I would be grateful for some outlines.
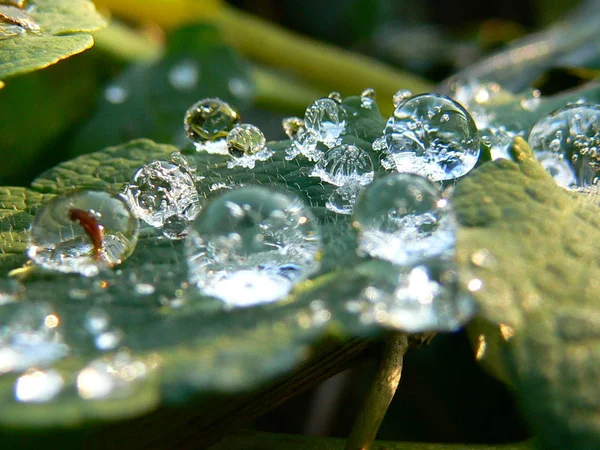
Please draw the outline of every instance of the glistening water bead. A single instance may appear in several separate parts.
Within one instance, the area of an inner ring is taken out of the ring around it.
[[[561,108],[540,119],[533,127],[529,135],[528,142],[538,159],[543,159],[545,168],[555,179],[559,185],[568,188],[583,188],[596,183],[600,172],[600,106],[585,104],[572,104]],[[572,174],[567,173],[564,168],[565,164],[571,169]]]
[[[125,201],[118,197],[102,191],[78,191],[70,194],[55,197],[38,212],[32,224],[27,254],[37,264],[47,269],[68,273],[79,273],[86,276],[94,276],[103,268],[108,268],[120,263],[132,253],[137,242],[138,230],[138,221]]]
[[[356,146],[344,144],[327,151],[323,157],[316,163],[310,176],[320,177],[324,182],[339,186],[349,183],[363,185],[367,185],[373,181],[374,173],[373,163],[369,155],[363,150]]]
[[[228,152],[234,158],[228,164],[228,168],[239,166],[252,169],[255,165],[256,161],[265,161],[272,156],[274,152],[266,147],[266,140],[264,135],[259,128],[251,124],[241,124],[235,126],[228,134],[226,140]]]
[[[436,257],[454,250],[456,223],[448,201],[432,183],[423,177],[412,174],[394,174],[378,180],[364,190],[357,200],[354,209],[353,225],[358,231],[358,249],[360,253],[401,265],[414,265],[427,258]]]
[[[450,180],[463,176],[471,170],[477,162],[480,152],[480,143],[477,128],[471,116],[462,106],[445,96],[434,94],[422,94],[400,102],[384,128],[384,136],[386,144],[385,157],[382,163],[387,169],[394,169],[402,173],[415,173],[435,181]]]
[[[227,153],[227,149],[225,143],[225,139],[227,135],[240,120],[240,116],[236,109],[227,103],[217,98],[208,98],[199,101],[190,107],[186,113],[184,119],[184,123],[185,131],[189,140],[195,145],[197,149],[215,153]]]
[[[316,136],[317,140],[329,147],[337,146],[340,136],[345,132],[345,128],[347,121],[347,114],[342,105],[337,101],[330,98],[322,98],[315,101],[306,109],[304,120],[306,129],[313,132]]]
[[[306,206],[298,198],[285,193],[256,186],[249,186],[227,192],[218,197],[206,206],[192,225],[186,240],[186,254],[191,282],[195,284],[203,294],[216,297],[231,306],[245,306],[277,300],[284,297],[296,284],[318,270],[321,241],[316,220]]]
[[[126,187],[125,196],[136,216],[153,227],[161,228],[174,216],[190,221],[194,219],[200,209],[199,195],[195,185],[195,176],[187,166],[165,161],[155,161],[143,166],[135,172],[130,182]]]

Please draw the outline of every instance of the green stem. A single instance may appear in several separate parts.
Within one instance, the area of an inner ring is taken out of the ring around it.
[[[224,39],[248,57],[262,63],[290,71],[323,86],[328,86],[347,95],[356,95],[368,87],[375,88],[381,98],[389,99],[390,109],[392,96],[399,89],[408,89],[416,93],[431,91],[432,87],[430,83],[416,76],[392,68],[374,59],[361,55],[296,34],[274,24],[238,10],[224,5],[220,15],[215,19],[221,28]]]
[[[218,444],[210,448],[210,450],[226,450],[230,449],[245,450],[269,450],[273,449],[286,450],[344,450],[344,439],[335,438],[252,432],[246,432],[226,438]],[[379,441],[373,444],[372,450],[534,450],[535,446],[532,441],[518,443],[498,445],[489,444],[485,445],[477,444],[440,444]]]
[[[409,347],[407,335],[403,333],[395,333],[387,339],[385,345],[380,364],[364,403],[356,418],[345,448],[347,450],[366,450],[371,449],[378,430],[396,390],[401,377],[403,357]]]

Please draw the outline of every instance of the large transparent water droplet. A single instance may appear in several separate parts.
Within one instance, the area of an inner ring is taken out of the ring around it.
[[[227,135],[240,120],[240,116],[236,109],[227,103],[217,98],[207,98],[200,101],[190,107],[186,113],[184,120],[184,126],[188,139],[195,145],[197,150],[202,150],[211,153],[227,153],[227,148],[225,140]]]
[[[533,127],[528,138],[529,144],[538,158],[547,159],[545,152],[552,152],[561,160],[567,163],[575,175],[575,180],[571,179],[564,170],[553,169],[554,165],[548,165],[552,172],[558,184],[567,188],[583,188],[595,184],[600,172],[600,106],[585,104],[572,104],[559,109],[540,119]]]
[[[40,209],[32,223],[27,254],[37,264],[45,268],[67,273],[75,272],[87,276],[94,276],[102,269],[119,264],[131,254],[136,246],[138,234],[138,221],[125,201],[118,197],[102,191],[78,191],[65,195],[61,195],[54,198]]]
[[[173,217],[180,218],[185,222],[193,220],[201,208],[199,195],[195,185],[195,177],[192,171],[187,166],[165,161],[155,161],[140,167],[133,176],[125,191],[125,196],[135,215],[145,222],[154,227],[161,228],[168,224],[169,231],[172,227]]]
[[[213,200],[201,213],[193,224],[186,242],[186,253],[191,281],[206,295],[217,297],[230,306],[247,306],[259,303],[275,301],[285,296],[295,284],[315,272],[319,266],[318,257],[321,250],[321,243],[316,221],[306,206],[298,199],[290,195],[260,187],[251,186],[227,192]]]
[[[61,318],[48,304],[24,304],[22,305],[5,305],[0,312],[0,374],[15,371],[23,371],[31,367],[46,367],[65,356],[70,348],[63,341]]]
[[[362,322],[368,323],[376,322],[381,325],[408,332],[443,331],[454,331],[468,321],[475,313],[475,306],[471,297],[460,290],[458,280],[458,273],[452,261],[443,260],[430,260],[416,266],[404,267],[392,266],[379,262],[373,275],[371,284],[362,291],[358,299],[352,302],[350,312],[358,313]]]
[[[341,145],[326,152],[324,156],[316,163],[311,175],[321,178],[325,182],[339,186],[349,183],[363,185],[369,184],[373,181],[374,173],[373,164],[371,158],[365,151],[354,145]]]
[[[394,174],[378,180],[364,190],[358,199],[354,209],[353,225],[359,232],[358,252],[401,265],[414,265],[427,258],[439,256],[454,249],[456,225],[448,200],[442,197],[441,193],[428,179],[412,174]]]
[[[424,94],[415,96],[401,103],[389,119],[384,130],[387,146],[387,156],[388,164],[395,166],[397,171],[403,173],[415,173],[435,181],[451,180],[467,174],[476,165],[480,151],[480,143],[477,128],[469,113],[461,106],[449,98],[441,95],[431,94]]]
[[[347,114],[342,105],[338,102],[329,98],[318,99],[306,109],[304,121],[307,129],[314,132],[318,140],[327,146],[332,147],[338,144],[340,136],[344,133],[347,120]]]
[[[64,380],[62,376],[54,370],[41,370],[33,368],[28,370],[16,380],[14,387],[14,394],[17,401],[28,403],[40,403],[47,402],[55,398],[60,392],[64,384]]]
[[[227,136],[227,147],[230,154],[234,159],[228,162],[228,168],[232,168],[238,166],[249,168],[254,168],[256,161],[265,161],[271,157],[274,152],[266,147],[266,140],[264,135],[258,127],[250,124],[242,124],[234,127]]]

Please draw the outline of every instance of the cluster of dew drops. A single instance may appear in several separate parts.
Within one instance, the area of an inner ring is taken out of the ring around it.
[[[349,133],[349,117],[339,92],[311,103],[303,116],[283,119],[283,129],[290,139],[283,156],[284,160],[304,159],[311,167],[309,176],[335,187],[325,206],[337,216],[350,216],[349,224],[356,232],[357,255],[382,266],[368,273],[372,280],[344,305],[346,310],[366,323],[375,322],[409,332],[457,329],[475,313],[472,298],[460,290],[453,260],[457,225],[447,194],[455,180],[467,174],[479,161],[482,144],[488,147],[493,159],[507,156],[506,151],[514,136],[529,134],[529,141],[539,160],[561,187],[584,190],[595,183],[598,174],[599,106],[582,103],[570,104],[540,119],[530,131],[516,125],[496,124],[494,115],[486,112],[486,104],[504,93],[497,84],[468,82],[454,86],[450,97],[437,94],[414,95],[403,89],[393,96],[394,109],[379,137],[367,149],[343,141]],[[139,168],[120,195],[86,189],[55,197],[38,212],[31,227],[28,255],[33,262],[45,269],[91,277],[124,261],[135,249],[141,220],[143,226],[160,232],[164,239],[183,239],[190,284],[202,294],[221,300],[227,309],[277,301],[287,296],[296,285],[319,271],[324,250],[319,223],[310,208],[293,193],[257,185],[225,186],[214,182],[216,193],[206,200],[197,189],[203,177],[181,152],[174,152],[168,161],[154,161]],[[15,382],[15,399],[22,402],[46,402],[58,396],[65,379],[51,365],[70,352],[60,332],[60,319],[47,304],[31,304],[19,308],[0,325],[0,373],[22,373]],[[260,129],[242,122],[236,108],[217,98],[208,98],[193,104],[186,113],[183,126],[196,151],[227,155],[227,168],[240,167],[249,171],[276,155]],[[93,360],[77,374],[76,387],[80,397],[91,400],[109,397],[126,389],[132,380],[141,379],[158,362],[138,359],[124,351],[116,351],[108,358]],[[122,337],[110,324],[110,317],[104,310],[91,308],[85,325],[101,350],[116,350]],[[322,325],[332,316],[323,301],[316,300],[309,305]],[[374,89],[365,89],[360,98],[360,109],[376,108]],[[495,256],[484,248],[472,256],[474,265],[488,266]],[[540,105],[537,93],[522,102],[523,109],[532,110]],[[470,291],[482,289],[482,281],[474,279],[467,284]],[[8,294],[0,296],[0,303],[7,301]]]

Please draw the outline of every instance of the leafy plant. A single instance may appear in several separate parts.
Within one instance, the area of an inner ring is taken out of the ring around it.
[[[117,446],[164,447],[207,446],[227,438],[214,448],[342,448],[340,441],[255,434],[225,436],[297,392],[341,371],[375,342],[383,342],[379,368],[345,448],[422,448],[418,444],[372,443],[399,381],[404,353],[427,343],[437,330],[410,333],[387,320],[369,320],[349,306],[374,279],[383,278],[397,270],[393,265],[358,256],[352,218],[330,212],[325,205],[335,187],[310,174],[314,163],[305,158],[285,159],[290,140],[271,141],[268,145],[275,155],[252,168],[228,167],[229,156],[196,151],[185,139],[181,123],[185,109],[196,99],[216,96],[239,105],[243,115],[256,104],[297,113],[332,87],[351,94],[371,85],[377,89],[380,104],[365,109],[359,96],[347,96],[341,103],[349,119],[341,142],[364,149],[374,162],[376,179],[387,175],[372,144],[382,134],[395,90],[408,87],[415,93],[432,90],[429,83],[358,56],[303,40],[214,1],[130,2],[96,2],[133,19],[153,20],[171,31],[162,55],[157,43],[114,23],[96,36],[102,53],[87,60],[94,64],[109,59],[119,73],[105,88],[90,119],[67,138],[59,136],[82,116],[75,114],[47,129],[47,140],[26,143],[30,160],[52,141],[67,161],[43,172],[27,186],[0,187],[0,331],[10,333],[7,323],[29,306],[52,322],[57,345],[68,344],[69,352],[52,364],[52,374],[65,385],[52,401],[34,403],[15,399],[17,386],[42,372],[18,370],[3,360],[3,336],[0,332],[0,434],[0,442],[37,445],[42,434],[47,443],[77,445],[108,432]],[[512,387],[537,441],[492,448],[597,449],[600,438],[596,414],[598,296],[595,287],[598,266],[595,236],[599,221],[597,198],[563,191],[537,162],[525,141],[518,136],[510,146],[510,159],[492,160],[485,150],[476,169],[455,184],[451,199],[459,222],[456,260],[465,291],[471,292],[479,307],[478,318],[469,325],[477,357],[498,377]],[[120,265],[95,277],[52,273],[30,264],[26,255],[30,226],[42,207],[54,197],[82,188],[121,193],[139,167],[180,151],[200,177],[196,188],[208,202],[222,186],[260,185],[293,193],[310,206],[320,225],[324,246],[320,272],[300,284],[282,301],[248,308],[224,309],[220,301],[204,296],[189,283],[182,241],[165,239],[153,227],[143,227],[134,254]],[[0,11],[0,27],[25,26],[5,12],[21,11],[40,27],[0,40],[0,78],[4,79],[46,66],[92,46],[91,32],[105,24],[89,2],[38,1],[23,11],[18,3]],[[534,108],[523,107],[526,94],[508,94],[481,107],[500,124],[518,124],[521,131],[529,129],[539,118],[572,101],[599,102],[599,86],[591,82],[580,89],[542,98]],[[457,75],[458,79],[505,77],[526,67],[526,84],[580,44],[589,31],[589,18],[569,24],[581,32],[558,46],[550,30],[535,42],[548,50],[538,58],[513,60],[496,75],[498,56]],[[99,314],[116,345],[102,346],[90,329],[93,314]],[[230,45],[249,58],[297,72],[305,82],[263,68],[240,58]],[[10,111],[24,87],[38,86],[35,96],[45,95],[44,82],[28,84],[28,78],[0,108]],[[174,69],[192,68],[198,80],[182,84],[173,80]],[[27,135],[7,129],[2,138],[3,153]],[[95,397],[94,390],[108,383],[120,395]],[[130,47],[114,48],[115,36],[129,36]],[[433,449],[468,448],[441,444],[426,445]],[[122,60],[144,60],[121,70]],[[95,90],[96,81],[79,86],[84,91]],[[213,25],[188,25],[202,18]],[[91,444],[104,448],[104,439]]]

